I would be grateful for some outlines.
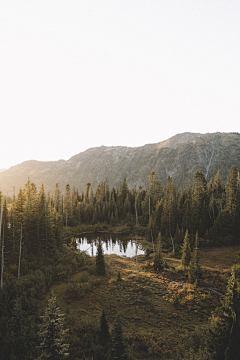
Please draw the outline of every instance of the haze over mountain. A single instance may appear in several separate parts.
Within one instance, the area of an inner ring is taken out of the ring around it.
[[[39,187],[43,181],[46,191],[53,191],[57,182],[63,192],[67,183],[81,190],[86,190],[87,183],[91,183],[94,189],[99,183],[107,178],[110,186],[118,187],[120,182],[126,177],[129,188],[142,186],[146,189],[149,174],[154,167],[161,182],[165,186],[167,177],[171,176],[177,188],[185,186],[193,177],[196,171],[201,169],[209,182],[220,169],[221,178],[225,181],[230,168],[234,164],[240,171],[240,133],[209,133],[205,134],[195,133],[181,133],[161,142],[132,148],[131,147],[117,146],[108,147],[104,146],[89,149],[72,157],[68,161],[63,160],[44,162],[32,160],[26,161],[0,173],[0,189],[3,194],[12,195],[14,187],[17,194],[19,188],[24,186],[28,178]]]

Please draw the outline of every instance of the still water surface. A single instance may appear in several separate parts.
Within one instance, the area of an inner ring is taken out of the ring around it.
[[[104,254],[114,254],[122,256],[124,255],[127,257],[132,257],[136,255],[136,247],[135,240],[122,240],[116,237],[110,236],[89,236],[85,235],[87,236],[77,238],[76,240],[77,248],[81,251],[85,251],[91,256],[96,256],[98,242],[101,240]],[[141,244],[138,244],[137,250],[137,254],[140,255],[145,254],[144,250],[142,249]]]

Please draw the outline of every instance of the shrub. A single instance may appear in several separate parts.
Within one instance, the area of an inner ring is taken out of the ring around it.
[[[118,271],[117,281],[119,282],[122,281],[120,271]]]
[[[147,257],[145,258],[149,258],[150,256],[151,251],[149,247],[147,247],[145,256]]]
[[[96,265],[94,264],[88,267],[88,271],[90,275],[94,275],[96,272]]]
[[[174,298],[173,299],[173,304],[176,306],[180,305],[179,304],[179,298],[178,294],[175,294]]]
[[[85,292],[82,286],[78,286],[74,284],[75,285],[68,285],[67,289],[66,290],[66,296],[68,300],[78,300],[84,297],[85,296]]]
[[[88,282],[89,280],[89,273],[86,271],[82,271],[84,272],[80,273],[80,276],[79,281],[85,283],[83,282]]]
[[[99,279],[92,279],[90,282],[91,287],[96,287],[100,286],[101,282]]]
[[[233,264],[240,264],[240,251],[239,251],[235,253],[233,262],[235,263]]]

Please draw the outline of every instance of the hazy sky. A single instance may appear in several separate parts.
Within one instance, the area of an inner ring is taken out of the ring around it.
[[[45,160],[66,159],[91,147],[120,145],[139,146],[149,143],[156,143],[182,132],[240,132],[240,0],[61,0],[0,0],[0,116],[1,121],[0,158],[0,170],[30,159]]]

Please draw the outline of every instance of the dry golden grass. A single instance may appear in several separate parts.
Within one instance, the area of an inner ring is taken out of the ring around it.
[[[99,279],[100,285],[90,289],[82,299],[75,301],[67,299],[66,295],[67,283],[54,285],[48,295],[48,299],[52,292],[57,298],[58,305],[63,313],[69,313],[77,322],[87,315],[93,317],[100,317],[103,308],[110,326],[112,325],[116,312],[120,313],[123,325],[124,334],[128,340],[130,353],[133,359],[141,359],[154,358],[161,355],[177,356],[183,352],[184,344],[189,337],[195,326],[204,323],[212,310],[220,303],[221,296],[187,283],[187,276],[181,269],[181,259],[166,258],[169,265],[174,266],[176,270],[166,270],[158,275],[152,271],[147,270],[147,264],[152,261],[143,256],[139,257],[138,266],[138,280],[136,276],[135,258],[122,258],[116,255],[105,255],[107,277],[98,277],[94,275],[89,275],[88,282]],[[201,250],[201,256],[200,263],[204,270],[208,270],[209,275],[218,273],[222,276],[228,275],[233,262],[234,253],[240,250],[240,246],[218,248]],[[83,268],[69,280],[70,284],[80,284],[81,271],[85,271],[94,263],[96,259],[87,259]],[[42,302],[41,311],[47,306],[47,298]],[[120,272],[122,281],[117,281],[118,272]]]

